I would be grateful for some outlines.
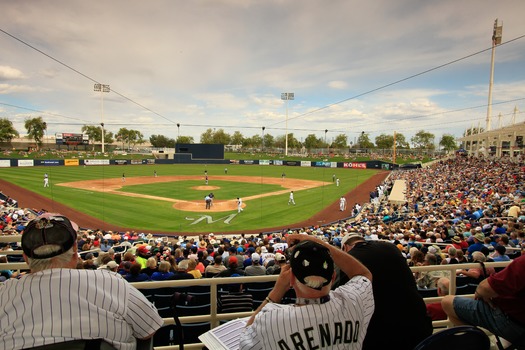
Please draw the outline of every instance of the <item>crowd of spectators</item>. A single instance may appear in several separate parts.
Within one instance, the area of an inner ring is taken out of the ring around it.
[[[520,255],[525,246],[524,234],[525,208],[524,167],[506,159],[491,159],[462,157],[440,160],[428,168],[392,172],[386,181],[378,185],[377,194],[370,203],[364,203],[351,218],[328,225],[286,229],[276,232],[247,235],[207,234],[196,236],[159,237],[134,231],[124,232],[84,229],[79,232],[77,242],[79,254],[77,269],[105,269],[121,275],[129,282],[135,282],[279,274],[288,259],[286,237],[290,234],[314,235],[332,245],[341,247],[345,236],[355,234],[367,241],[390,241],[400,252],[409,266],[417,266],[479,262],[479,268],[464,269],[458,266],[457,274],[470,279],[474,283],[479,283],[495,273],[494,269],[483,265],[488,261],[505,261]],[[3,206],[2,214],[3,233],[11,234],[22,231],[25,223],[41,212]],[[455,276],[443,271],[426,271],[412,274],[419,289],[437,289],[440,295],[448,294],[448,281]],[[387,196],[396,180],[405,180],[407,187],[404,204],[390,203]],[[25,275],[6,270],[0,271],[1,279],[21,278]],[[434,310],[440,319],[445,316],[437,303]],[[3,243],[1,250],[11,250],[16,247]],[[0,263],[8,260],[0,252]],[[233,293],[243,293],[238,289]]]
[[[177,237],[173,239],[161,239],[150,234],[134,232],[115,232],[99,230],[82,230],[77,241],[79,253],[99,248],[100,253],[96,259],[91,254],[83,255],[82,268],[107,268],[109,262],[107,257],[118,264],[117,271],[131,281],[158,280],[220,276],[272,274],[277,270],[276,255],[282,260],[286,250],[285,236],[290,233],[299,233],[316,235],[332,244],[340,246],[342,237],[349,232],[359,233],[367,240],[389,240],[398,247],[412,266],[473,261],[500,261],[509,259],[509,252],[517,252],[524,242],[523,224],[525,220],[523,182],[524,178],[522,166],[503,159],[492,160],[480,158],[458,157],[440,161],[428,168],[392,172],[388,179],[377,187],[381,190],[371,203],[365,203],[355,217],[326,226],[316,226],[282,230],[278,232],[236,236],[207,234],[196,237]],[[11,208],[4,211],[0,222],[10,231],[22,231],[25,223],[40,212]],[[396,180],[405,180],[407,185],[406,201],[403,205],[388,203],[388,194]],[[420,288],[434,288],[438,279],[445,276],[438,271],[415,275]],[[477,271],[464,271],[468,275],[479,278]],[[136,263],[141,267],[131,269]],[[486,277],[482,271],[481,278]]]

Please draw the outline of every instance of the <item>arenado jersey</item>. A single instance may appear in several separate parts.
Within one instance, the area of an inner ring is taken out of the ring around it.
[[[371,281],[362,276],[355,276],[346,284],[330,292],[330,300],[325,303],[300,306],[269,303],[257,314],[252,325],[246,328],[241,335],[240,350],[258,350],[325,349],[361,349],[368,325],[374,310],[374,302]]]
[[[29,274],[18,280],[11,279],[0,286],[0,349],[22,349],[80,339],[104,339],[117,349],[131,350],[136,348],[135,338],[144,338],[153,333],[164,323],[153,305],[147,300],[143,294],[118,275],[108,270],[90,270],[58,268]]]

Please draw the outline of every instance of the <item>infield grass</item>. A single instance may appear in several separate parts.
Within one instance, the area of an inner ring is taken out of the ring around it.
[[[0,175],[3,179],[64,204],[109,223],[124,227],[131,227],[148,232],[221,232],[263,229],[269,227],[290,225],[307,219],[334,202],[378,171],[372,170],[336,168],[298,167],[250,165],[227,165],[229,175],[237,176],[274,177],[280,178],[282,173],[286,172],[286,179],[294,178],[323,181],[327,184],[317,188],[295,191],[296,206],[288,206],[288,193],[245,201],[246,206],[243,212],[237,215],[237,211],[208,213],[181,211],[174,209],[171,202],[167,201],[122,196],[115,194],[85,190],[61,186],[56,184],[75,181],[103,179],[120,179],[123,173],[129,178],[137,176],[153,176],[154,169],[160,177],[167,175],[191,175],[204,177],[204,170],[208,172],[210,186],[219,186],[221,190],[212,190],[218,199],[233,199],[239,196],[244,197],[285,189],[278,185],[221,181],[214,181],[214,175],[224,176],[224,165],[146,165],[66,167],[51,166],[0,168]],[[192,187],[204,185],[204,180],[198,181],[192,180],[130,186],[124,186],[123,191],[152,195],[162,197],[192,200],[201,200],[209,191],[194,190]],[[44,173],[48,173],[51,187],[43,188]],[[331,182],[333,173],[341,180],[339,188]],[[348,207],[355,203],[347,197]],[[16,193],[10,194],[15,200]],[[52,211],[54,208],[43,208]]]

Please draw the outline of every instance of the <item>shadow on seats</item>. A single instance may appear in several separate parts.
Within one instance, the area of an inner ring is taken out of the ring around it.
[[[479,328],[472,326],[458,326],[435,333],[424,340],[417,345],[413,350],[463,350],[467,349],[486,350],[490,350],[490,340],[486,334]]]
[[[421,297],[426,298],[433,297],[438,297],[437,288],[431,288],[427,289],[419,288],[417,290]]]

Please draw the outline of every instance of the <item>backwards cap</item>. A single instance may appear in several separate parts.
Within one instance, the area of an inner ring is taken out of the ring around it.
[[[347,234],[342,238],[341,243],[341,247],[346,244],[349,243],[350,240],[364,240],[363,236],[357,233],[353,232]]]
[[[319,290],[330,283],[332,279],[334,270],[334,264],[328,248],[309,240],[303,241],[294,246],[293,249],[290,260],[290,265],[293,273],[297,280],[303,284],[308,286],[307,280],[308,282],[309,277],[316,276],[324,278],[325,280],[320,288],[313,288]]]
[[[49,213],[45,213],[30,221],[23,231],[21,242],[23,251],[28,258],[39,259],[46,259],[54,257],[64,253],[73,247],[76,242],[77,237],[78,225],[67,218],[59,214]]]

